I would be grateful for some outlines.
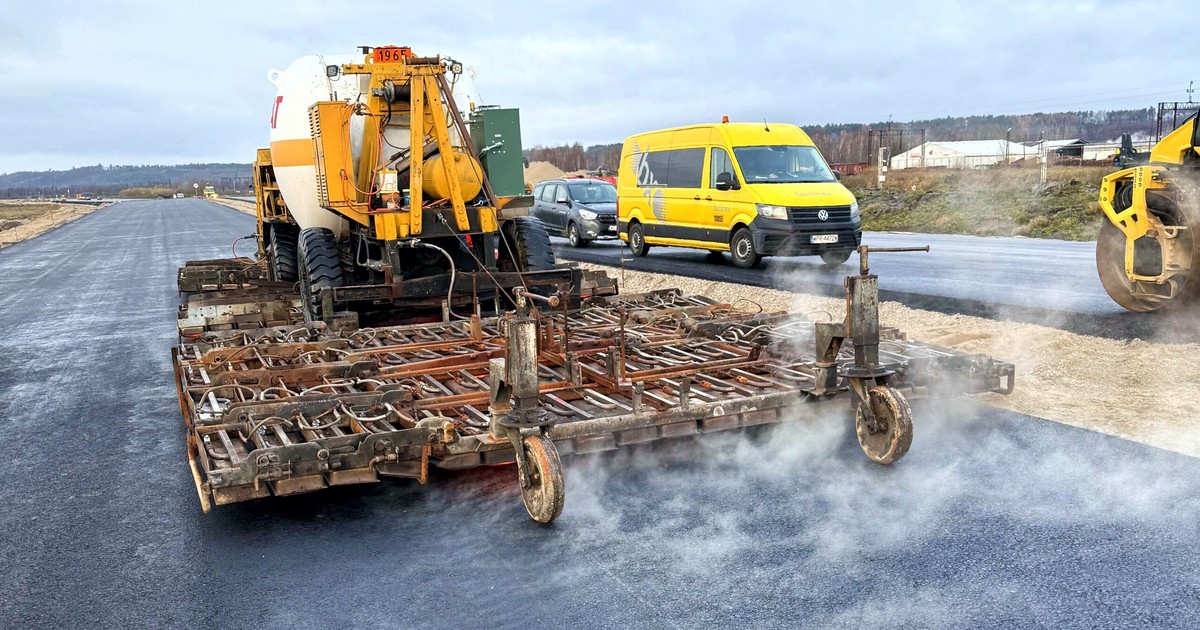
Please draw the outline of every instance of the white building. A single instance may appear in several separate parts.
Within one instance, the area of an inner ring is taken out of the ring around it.
[[[981,168],[996,164],[1007,160],[1011,162],[1029,158],[1037,158],[1038,149],[1003,140],[974,140],[972,141],[934,141],[928,142],[891,157],[889,164],[891,170],[918,167]]]

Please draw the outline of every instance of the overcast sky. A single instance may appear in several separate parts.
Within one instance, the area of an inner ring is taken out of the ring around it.
[[[476,69],[478,89],[486,103],[520,107],[525,145],[615,142],[634,132],[731,116],[735,120],[769,120],[802,124],[911,119],[952,115],[1146,107],[1163,100],[1186,100],[1187,81],[1200,78],[1200,64],[1193,44],[1197,7],[1190,2],[785,2],[563,2],[293,2],[71,2],[7,0],[0,25],[0,172],[106,164],[252,161],[254,148],[265,145],[274,90],[265,77],[270,68],[282,68],[301,55],[353,53],[356,45],[409,44],[420,55],[449,55]]]

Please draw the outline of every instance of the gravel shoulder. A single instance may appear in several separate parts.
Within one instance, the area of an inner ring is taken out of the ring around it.
[[[0,249],[30,239],[110,205],[51,204],[16,202],[2,202],[0,206],[0,214],[9,217],[0,222]]]
[[[228,207],[253,216],[257,215],[254,203],[240,200],[222,198],[208,199],[207,201]]]
[[[902,329],[910,338],[970,352],[982,352],[1017,365],[1016,390],[1010,395],[987,394],[981,399],[996,407],[1120,437],[1192,456],[1200,456],[1200,344],[1169,344],[1139,340],[1124,341],[1082,335],[1039,325],[946,314],[910,308],[895,302],[882,302],[880,316],[883,325]],[[815,319],[840,317],[845,305],[841,299],[581,263],[586,268],[603,269],[618,277],[622,291],[633,292],[672,288],[726,302],[750,300],[769,310],[789,310],[808,314]]]

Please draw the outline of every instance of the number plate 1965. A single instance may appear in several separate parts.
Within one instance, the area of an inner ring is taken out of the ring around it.
[[[412,56],[410,47],[392,47],[378,47],[373,49],[372,60],[376,63],[396,63]]]
[[[821,235],[814,235],[810,236],[810,243],[816,244],[837,243],[839,239],[837,234],[825,234]]]

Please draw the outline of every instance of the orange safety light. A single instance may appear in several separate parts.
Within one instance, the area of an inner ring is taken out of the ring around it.
[[[723,114],[721,123],[729,123],[729,119],[728,115],[724,115]]]

